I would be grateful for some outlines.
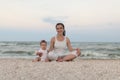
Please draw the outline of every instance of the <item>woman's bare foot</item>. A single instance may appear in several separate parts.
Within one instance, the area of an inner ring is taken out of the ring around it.
[[[62,57],[57,57],[59,58],[55,61],[59,62],[63,62],[63,61]]]

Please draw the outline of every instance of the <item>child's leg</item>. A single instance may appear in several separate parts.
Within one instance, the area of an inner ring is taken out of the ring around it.
[[[31,62],[38,62],[42,59],[40,57],[38,57],[36,58]]]

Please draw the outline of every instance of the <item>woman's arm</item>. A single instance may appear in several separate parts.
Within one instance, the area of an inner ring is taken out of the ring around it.
[[[50,42],[50,47],[48,51],[48,52],[53,50],[54,48],[55,37],[53,37]]]
[[[77,53],[79,57],[81,54],[81,52],[79,48],[73,49],[71,45],[71,43],[68,37],[67,40],[67,46],[69,50],[70,51],[77,50]]]
[[[67,42],[67,46],[69,50],[70,51],[76,50],[72,48],[71,43],[68,37],[66,38]]]

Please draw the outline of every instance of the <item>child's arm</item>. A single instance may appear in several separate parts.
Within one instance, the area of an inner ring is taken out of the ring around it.
[[[41,57],[43,53],[41,52],[36,51],[36,55],[40,56]]]

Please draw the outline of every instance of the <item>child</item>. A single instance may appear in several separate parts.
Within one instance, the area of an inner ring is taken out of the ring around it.
[[[37,52],[36,50],[36,55],[40,56],[38,57],[34,60],[32,61],[35,62],[41,61],[44,62],[48,62],[49,61],[47,57],[47,42],[45,40],[41,40],[40,44],[40,48]]]

